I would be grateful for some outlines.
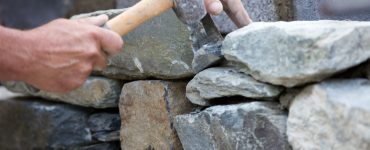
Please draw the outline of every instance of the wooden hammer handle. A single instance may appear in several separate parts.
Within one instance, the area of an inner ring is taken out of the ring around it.
[[[156,16],[157,16],[173,7],[175,5],[174,4],[173,0],[141,0],[141,1],[121,14],[108,21],[106,24],[109,28],[122,36],[126,35],[128,33],[146,21],[151,19]]]

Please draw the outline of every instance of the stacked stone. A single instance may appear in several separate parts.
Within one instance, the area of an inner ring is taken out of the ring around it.
[[[233,32],[227,35],[223,43],[222,50],[225,62],[196,74],[191,68],[193,59],[192,42],[189,38],[190,34],[186,26],[179,21],[173,11],[169,11],[146,23],[125,37],[125,46],[120,54],[109,59],[109,67],[100,72],[95,72],[81,88],[66,94],[54,93],[38,90],[27,84],[18,82],[4,82],[3,85],[12,91],[63,103],[43,101],[38,98],[9,98],[10,92],[0,100],[0,149],[129,149],[183,149],[187,150],[250,149],[370,149],[369,127],[370,105],[370,39],[370,22],[332,21],[255,23],[235,31],[235,26],[228,21],[224,24],[225,17],[220,19],[214,18],[223,33]],[[281,0],[251,0],[244,2],[253,19],[265,21],[290,20],[292,16],[290,10],[291,4]],[[112,17],[124,11],[124,8],[80,15],[72,18],[80,18],[105,14]],[[128,7],[138,0],[119,1],[118,5]]]

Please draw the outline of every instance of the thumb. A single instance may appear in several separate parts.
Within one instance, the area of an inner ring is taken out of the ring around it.
[[[92,17],[80,19],[77,20],[78,22],[88,24],[99,26],[101,26],[106,23],[109,19],[110,18],[106,15],[100,15],[98,16]]]
[[[208,12],[213,15],[219,15],[223,10],[223,6],[221,2],[219,1],[221,0],[205,0],[204,3],[205,1],[205,5]]]

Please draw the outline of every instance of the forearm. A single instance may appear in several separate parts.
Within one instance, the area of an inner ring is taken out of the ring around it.
[[[0,81],[17,80],[23,80],[26,71],[29,63],[27,62],[30,58],[29,57],[28,49],[30,45],[27,41],[27,37],[22,33],[25,31],[16,30],[7,28],[0,26]]]

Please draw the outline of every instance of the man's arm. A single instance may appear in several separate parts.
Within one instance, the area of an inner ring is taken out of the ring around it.
[[[36,29],[25,31],[10,29],[0,26],[0,80],[12,80],[23,81],[43,90],[59,92],[66,92],[77,88],[83,84],[93,69],[96,68],[103,69],[106,65],[107,55],[113,55],[119,52],[123,44],[121,37],[117,34],[111,31],[98,27],[103,24],[108,20],[108,16],[101,16],[80,20],[74,20],[58,19]]]
[[[27,68],[28,60],[27,46],[25,40],[25,38],[21,36],[21,31],[5,28],[0,26],[0,60],[0,81],[15,80],[21,80],[25,74]],[[19,43],[24,43],[22,44]]]

